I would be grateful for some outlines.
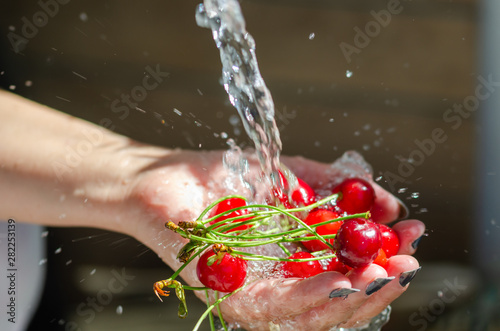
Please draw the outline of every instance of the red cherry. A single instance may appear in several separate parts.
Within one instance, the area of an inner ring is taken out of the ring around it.
[[[238,207],[242,207],[247,205],[246,200],[239,198],[230,198],[224,200],[220,202],[213,208],[211,213],[211,217],[227,212],[227,211]],[[239,216],[249,214],[248,210],[244,209],[241,209],[236,211],[226,214],[217,218],[210,222],[211,225],[222,221],[231,218]],[[249,224],[245,224],[230,230],[227,232],[240,231],[245,230],[251,227]],[[245,221],[251,219],[251,218],[243,218],[238,220],[237,222]]]
[[[287,278],[295,277],[302,278],[306,278],[311,277],[320,273],[324,271],[319,261],[315,260],[314,261],[294,262],[288,261],[283,264],[282,269],[284,273],[284,277]],[[314,256],[307,252],[298,252],[293,254],[288,258],[293,259],[299,259],[314,258]]]
[[[307,206],[316,202],[316,195],[313,189],[306,183],[302,179],[298,178],[297,179],[298,182],[291,194],[292,201],[297,207],[302,206]]]
[[[378,265],[384,268],[388,267],[387,266],[388,260],[385,251],[381,248],[379,251],[377,256],[373,263]]]
[[[335,252],[340,262],[354,268],[367,266],[375,260],[382,245],[382,238],[377,224],[367,220],[357,218],[344,221],[338,232],[334,242]]]
[[[339,214],[333,211],[322,209],[319,209],[311,211],[304,221],[307,225],[311,225],[335,219],[340,217]],[[337,221],[324,225],[320,226],[316,228],[316,232],[320,235],[325,235],[336,234],[343,222],[341,221]],[[330,248],[325,244],[319,240],[309,240],[307,241],[303,241],[302,243],[308,250],[313,252]],[[332,245],[335,239],[326,239]],[[309,237],[313,235],[308,234]]]
[[[326,271],[335,271],[339,272],[343,274],[346,274],[351,268],[340,262],[337,257],[335,257],[331,259],[326,266]]]
[[[209,249],[203,253],[198,262],[196,270],[199,279],[203,285],[217,291],[226,292],[232,292],[242,286],[245,280],[247,269],[247,261],[230,255],[226,253],[223,257],[220,262],[216,260],[213,264],[207,266],[208,259],[216,253],[211,249]]]
[[[379,229],[381,233],[382,239],[382,248],[386,254],[387,258],[389,258],[397,254],[399,250],[400,243],[399,238],[394,230],[388,226],[383,224],[378,224]]]
[[[365,180],[358,178],[350,178],[345,180],[331,191],[334,193],[341,193],[342,197],[337,202],[337,206],[342,210],[350,214],[366,212],[370,210],[375,200],[375,193],[373,187]]]
[[[278,172],[279,178],[279,182],[281,187],[275,187],[272,192],[275,197],[282,203],[285,208],[290,209],[296,207],[303,206],[307,206],[315,202],[316,202],[316,195],[313,189],[306,183],[301,179],[297,177],[297,184],[294,188],[289,197],[287,194],[290,190],[288,180],[281,171]]]

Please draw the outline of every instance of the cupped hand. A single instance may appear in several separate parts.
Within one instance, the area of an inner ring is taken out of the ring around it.
[[[307,279],[262,279],[249,284],[241,291],[236,293],[220,305],[226,321],[233,322],[248,330],[269,330],[274,325],[279,325],[281,330],[300,330],[304,329],[327,330],[335,326],[344,327],[355,327],[364,325],[404,292],[419,268],[417,260],[410,256],[416,249],[413,245],[423,234],[426,227],[417,219],[398,222],[393,228],[397,232],[401,242],[399,253],[389,259],[387,269],[374,265],[352,270],[346,275],[336,272],[325,272]],[[249,195],[245,187],[239,183],[238,176],[227,171],[222,164],[222,152],[171,151],[167,153],[159,149],[139,151],[135,157],[140,165],[134,175],[129,196],[132,205],[138,206],[139,213],[131,215],[127,232],[154,250],[167,264],[176,270],[181,265],[176,259],[176,254],[187,241],[164,227],[165,222],[169,220],[176,222],[196,219],[203,209],[215,200],[229,194]],[[342,179],[338,167],[297,157],[282,157],[282,161],[297,175],[313,187],[324,189]],[[407,216],[407,211],[401,202],[373,182],[376,195],[373,217],[377,222],[386,223]],[[195,273],[196,260],[181,272],[182,279],[192,286],[202,286]],[[258,167],[254,164],[250,167],[257,172]],[[196,293],[203,299],[205,293]]]

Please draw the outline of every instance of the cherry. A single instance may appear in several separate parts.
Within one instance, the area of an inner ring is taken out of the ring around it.
[[[354,268],[367,266],[375,260],[382,245],[382,239],[378,225],[370,221],[358,218],[357,218],[344,221],[337,234],[334,243],[335,252],[340,262]]]
[[[224,255],[220,261],[216,260],[213,264],[208,265],[208,259],[216,253],[211,249],[204,252],[198,261],[196,271],[199,279],[203,285],[217,291],[226,292],[232,292],[234,291],[243,285],[247,272],[247,261],[233,256],[227,253],[220,253]]]
[[[287,278],[295,277],[302,278],[306,278],[311,277],[320,273],[324,271],[319,261],[315,260],[314,261],[294,262],[288,261],[283,264],[282,269],[284,273],[284,277]],[[291,259],[301,259],[314,258],[314,256],[307,252],[297,252],[288,257]]]
[[[368,181],[359,178],[348,178],[332,190],[333,193],[340,193],[342,194],[341,198],[337,201],[337,206],[342,210],[350,214],[360,213],[369,211],[374,203],[375,197],[375,193],[373,188]]]
[[[377,256],[373,262],[373,263],[385,268],[387,267],[388,261],[385,251],[384,251],[382,247],[379,251]]]
[[[230,198],[222,201],[217,204],[213,209],[210,215],[212,217],[216,215],[222,214],[234,208],[246,206],[247,204],[245,200],[240,198]],[[244,209],[240,209],[221,216],[217,218],[210,222],[211,225],[222,221],[231,218],[239,216],[249,214],[248,210]],[[252,226],[249,224],[245,224],[237,227],[228,231],[229,232],[246,230]],[[243,218],[233,222],[240,222],[245,221],[251,219],[251,218]]]
[[[273,195],[288,209],[301,206],[307,206],[315,202],[316,202],[316,195],[313,189],[306,183],[301,179],[297,177],[297,185],[292,189],[294,190],[290,193],[290,197],[286,194],[290,191],[288,180],[281,171],[278,172],[279,178],[280,187],[273,188]]]
[[[291,194],[291,198],[293,202],[297,207],[302,206],[307,206],[316,202],[316,195],[313,189],[306,183],[302,179],[298,178],[297,179],[298,182]]]
[[[333,211],[324,209],[317,209],[310,212],[304,221],[307,225],[311,225],[339,218],[339,214]],[[316,228],[316,232],[320,235],[325,235],[336,234],[343,222],[339,221],[334,222],[332,221],[331,223],[317,227]],[[313,252],[330,248],[325,244],[319,240],[309,240],[307,241],[303,241],[302,243],[308,250]],[[326,239],[332,245],[335,239]],[[309,233],[308,236],[312,236]]]
[[[381,233],[382,239],[382,248],[386,254],[387,258],[389,258],[397,254],[399,250],[400,243],[399,238],[395,231],[393,229],[386,225],[382,224],[378,224],[379,229]]]
[[[351,268],[339,261],[337,257],[335,257],[331,259],[326,266],[326,271],[335,271],[339,272],[343,274],[346,274]]]

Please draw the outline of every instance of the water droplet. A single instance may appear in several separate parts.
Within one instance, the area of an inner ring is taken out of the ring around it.
[[[62,247],[57,248],[54,252],[54,254],[60,254],[62,251]]]
[[[375,181],[378,182],[382,180],[383,176],[379,176],[375,178]]]
[[[428,209],[424,207],[419,210],[420,213],[424,213],[428,212]]]
[[[440,290],[438,291],[437,292],[438,297],[442,298],[444,294],[443,291]]]
[[[66,214],[61,214],[60,216],[59,214],[59,219],[63,219],[66,218]]]
[[[201,90],[199,89],[197,89],[197,91],[199,94],[199,95],[203,96],[203,94]]]
[[[364,151],[366,151],[370,150],[370,145],[366,144],[364,144],[362,148],[363,148]]]
[[[179,116],[182,116],[182,112],[175,108],[173,109],[174,113],[175,113]]]
[[[360,134],[360,131],[355,131],[354,134],[356,136],[360,136],[361,132]]]
[[[117,306],[116,310],[116,314],[121,315],[123,314],[123,308],[120,304],[119,306]]]
[[[84,22],[87,22],[88,20],[88,16],[85,12],[81,12],[79,15],[79,19]]]
[[[228,138],[228,134],[225,132],[221,132],[221,138],[226,139]]]
[[[11,25],[8,27],[9,31],[15,31],[16,30],[15,26]]]
[[[406,192],[408,188],[400,188],[399,190],[398,188],[398,193],[405,193]]]
[[[39,265],[43,265],[47,263],[47,259],[42,259],[39,261]]]
[[[330,118],[329,121],[331,123],[335,122],[334,121],[334,118]]]
[[[419,198],[419,192],[414,192],[411,194],[411,198],[415,199]]]
[[[28,80],[25,82],[25,86],[27,87],[31,87],[33,84],[34,83],[30,80]]]
[[[9,88],[11,90],[15,90],[16,89],[16,85],[10,85]]]
[[[66,261],[65,265],[67,266],[72,263],[72,262],[71,258],[70,260]]]
[[[346,76],[347,78],[351,78],[353,74],[353,72],[349,70],[346,71]]]
[[[49,232],[50,231],[44,231],[41,233],[41,237],[44,238],[48,236]]]
[[[309,36],[309,40],[313,40],[315,37],[315,33],[310,33]]]
[[[94,275],[96,273],[96,269],[95,268],[90,271],[90,275]]]

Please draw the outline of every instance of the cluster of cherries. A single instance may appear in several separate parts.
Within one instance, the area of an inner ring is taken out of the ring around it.
[[[368,212],[374,206],[375,194],[373,187],[366,180],[359,178],[350,178],[345,180],[332,190],[333,194],[338,194],[337,200],[333,203],[311,210],[302,221],[310,226],[320,223],[329,222],[315,227],[316,233],[321,236],[329,236],[326,240],[312,239],[314,234],[308,233],[301,242],[302,246],[293,254],[288,257],[288,261],[279,263],[279,268],[283,277],[289,277],[308,278],[326,271],[336,271],[344,274],[355,268],[361,268],[374,263],[386,268],[388,258],[397,254],[399,247],[399,240],[397,234],[388,226],[376,223],[367,218],[353,218],[342,220],[336,220],[345,216]],[[217,254],[215,249],[207,249],[201,256],[197,265],[197,274],[203,285],[212,289],[223,292],[231,292],[239,288],[244,284],[247,271],[247,261],[230,254]],[[309,185],[299,178],[289,196],[285,192],[289,192],[287,179],[280,173],[280,187],[273,190],[274,195],[286,209],[311,205],[317,201],[317,195]],[[229,198],[218,203],[212,210],[212,216],[222,215],[210,223],[213,224],[236,217],[239,222],[252,219],[242,217],[250,212],[246,209],[241,209],[228,213],[232,209],[246,206],[246,201],[239,198]],[[227,231],[243,231],[249,229],[251,225],[245,224]],[[316,256],[327,255],[334,256],[321,263]]]

